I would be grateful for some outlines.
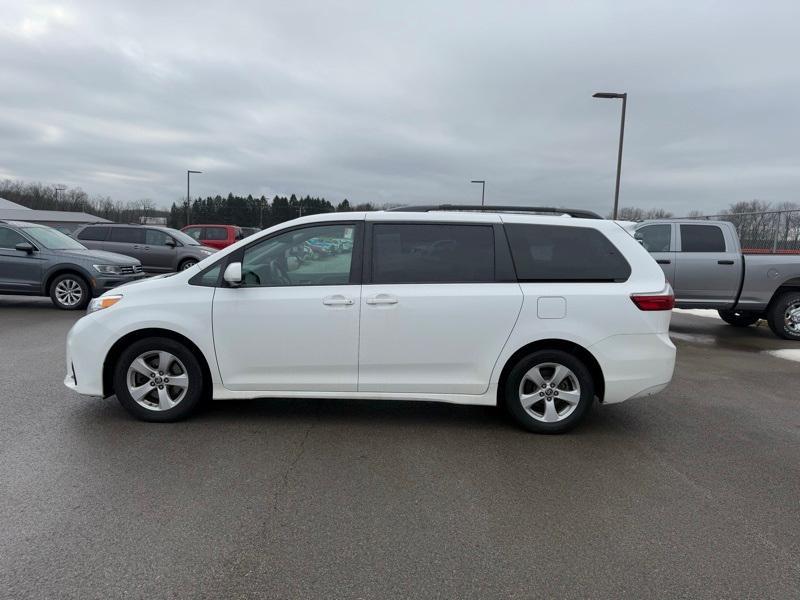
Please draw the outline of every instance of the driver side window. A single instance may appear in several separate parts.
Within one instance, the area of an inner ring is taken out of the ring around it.
[[[356,230],[355,224],[334,224],[309,227],[291,231],[264,240],[245,249],[242,265],[243,287],[349,285]]]

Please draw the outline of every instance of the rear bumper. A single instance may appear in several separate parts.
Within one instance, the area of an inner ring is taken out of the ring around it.
[[[634,398],[649,396],[662,391],[671,381],[675,364],[676,350],[667,333],[652,334],[616,335],[605,339],[589,348],[600,364],[605,380],[604,403],[608,404],[620,402]]]

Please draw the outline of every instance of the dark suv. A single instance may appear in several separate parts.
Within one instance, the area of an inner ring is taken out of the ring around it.
[[[91,298],[117,286],[146,277],[138,260],[119,254],[88,249],[77,241],[52,228],[27,222],[0,221],[0,294],[39,296],[50,296],[56,307],[63,309],[84,309]]]
[[[73,236],[89,248],[121,253],[138,259],[142,264],[145,271],[156,273],[177,271],[187,269],[217,250],[204,246],[191,237],[178,230],[165,227],[142,225],[103,224],[101,225],[88,225],[78,229]]]

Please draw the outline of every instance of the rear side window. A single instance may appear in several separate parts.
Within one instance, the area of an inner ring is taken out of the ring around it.
[[[631,272],[630,266],[614,245],[599,230],[583,227],[575,227],[517,224],[505,225],[519,281],[536,282],[543,281],[594,282],[623,281],[627,280]]]
[[[724,236],[721,228],[715,225],[704,225],[680,224],[681,240],[681,248],[682,252],[713,252],[724,253],[726,250]]]
[[[78,235],[78,239],[90,241],[103,241],[106,239],[109,227],[90,226],[82,230]]]
[[[649,252],[669,252],[671,240],[671,225],[667,224],[659,224],[645,226],[637,229],[634,235],[635,239],[641,242],[644,248]]]
[[[375,224],[373,228],[373,243],[372,282],[379,284],[406,283],[449,283],[494,282],[494,234],[491,226],[474,225],[424,224]]]
[[[108,241],[112,242],[129,243],[144,243],[145,239],[145,230],[137,227],[114,227],[110,229],[110,235]]]
[[[205,234],[202,239],[208,240],[223,241],[228,239],[227,229],[222,227],[206,227],[205,230]]]

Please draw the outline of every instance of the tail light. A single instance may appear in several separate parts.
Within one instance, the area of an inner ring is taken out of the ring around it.
[[[669,286],[665,291],[657,294],[635,294],[631,295],[631,299],[638,308],[643,311],[652,311],[673,310],[675,303],[674,294]]]

